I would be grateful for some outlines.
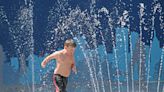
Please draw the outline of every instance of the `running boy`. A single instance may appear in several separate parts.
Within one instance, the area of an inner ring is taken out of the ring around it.
[[[42,67],[45,68],[47,62],[51,60],[52,59],[56,59],[57,63],[56,61],[56,67],[54,71],[53,80],[54,84],[56,88],[56,92],[66,92],[66,88],[68,79],[67,78],[69,77],[71,70],[72,69],[75,73],[76,74],[77,72],[75,64],[74,55],[74,50],[75,52],[76,43],[71,39],[69,39],[65,41],[64,45],[64,49],[55,52],[46,57],[41,64]]]

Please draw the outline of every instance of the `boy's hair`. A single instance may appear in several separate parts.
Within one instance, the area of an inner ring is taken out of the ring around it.
[[[75,48],[76,46],[76,43],[72,40],[74,39],[67,39],[64,44],[64,46],[68,46],[66,47],[71,46]]]

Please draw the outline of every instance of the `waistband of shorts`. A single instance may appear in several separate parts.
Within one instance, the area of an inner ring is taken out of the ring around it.
[[[60,74],[55,74],[53,75],[60,76],[65,78],[69,78],[67,77],[66,77]]]

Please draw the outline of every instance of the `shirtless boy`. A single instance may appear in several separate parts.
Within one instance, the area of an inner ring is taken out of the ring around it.
[[[50,61],[52,59],[56,59],[56,67],[54,71],[53,80],[56,90],[56,92],[66,92],[66,88],[68,79],[67,79],[69,76],[72,69],[76,75],[77,72],[75,64],[74,55],[74,53],[76,45],[76,43],[71,39],[69,39],[65,41],[64,45],[64,49],[55,52],[46,57],[41,64],[42,68],[46,68],[45,67],[48,61]]]

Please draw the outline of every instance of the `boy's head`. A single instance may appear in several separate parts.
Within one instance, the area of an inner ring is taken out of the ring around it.
[[[75,50],[76,46],[76,43],[72,40],[74,39],[67,39],[64,44],[64,49],[66,49],[69,53],[73,54]]]
[[[67,47],[71,47],[75,48],[76,47],[76,43],[72,40],[74,39],[67,39],[64,44],[64,48],[66,46]]]

